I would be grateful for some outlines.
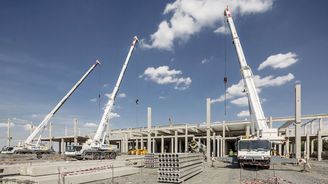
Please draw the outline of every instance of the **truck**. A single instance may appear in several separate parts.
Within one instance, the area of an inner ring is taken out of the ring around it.
[[[92,65],[86,73],[80,79],[70,90],[57,104],[44,118],[42,121],[26,139],[23,144],[18,143],[18,146],[7,146],[2,149],[1,154],[37,154],[39,159],[41,156],[42,158],[42,154],[47,154],[54,153],[53,149],[48,147],[41,142],[41,136],[40,134],[36,142],[35,141],[36,136],[41,133],[42,130],[47,127],[48,124],[51,119],[59,110],[82,83],[89,75],[95,68],[96,66],[100,65],[100,61],[96,60],[96,63]]]
[[[224,11],[224,15],[229,26],[230,31],[232,38],[232,42],[236,51],[238,59],[240,66],[240,70],[245,87],[245,92],[247,96],[249,103],[249,110],[255,125],[256,134],[254,130],[252,133],[253,135],[249,138],[241,138],[238,140],[237,153],[237,158],[240,166],[249,165],[260,165],[264,167],[269,168],[270,167],[271,149],[271,145],[275,143],[282,143],[285,137],[278,136],[278,130],[275,128],[268,127],[267,123],[257,91],[251,67],[247,64],[238,34],[237,33],[231,13],[228,7]]]
[[[122,80],[125,73],[132,54],[135,47],[139,39],[135,36],[130,47],[128,54],[123,65],[120,73],[116,83],[106,105],[105,106],[103,115],[99,124],[96,132],[93,138],[88,140],[80,146],[76,146],[66,151],[65,154],[68,157],[73,157],[77,159],[89,160],[110,159],[115,159],[118,153],[118,146],[110,144],[109,136],[107,134],[106,128],[108,129],[109,125],[110,115],[113,109],[116,97],[119,91]]]

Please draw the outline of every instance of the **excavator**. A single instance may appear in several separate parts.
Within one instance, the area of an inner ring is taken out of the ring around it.
[[[120,73],[118,79],[116,83],[109,99],[106,105],[105,104],[104,112],[101,119],[100,123],[95,134],[93,138],[88,140],[80,146],[76,146],[72,149],[66,151],[65,154],[68,157],[73,157],[77,159],[89,160],[110,159],[115,159],[118,153],[118,149],[116,145],[109,144],[109,137],[105,134],[109,132],[105,130],[109,125],[110,115],[113,109],[116,97],[119,91],[120,86],[124,75],[126,71],[130,58],[136,45],[139,39],[135,36],[131,45],[127,56]],[[106,136],[108,141],[106,143]]]
[[[41,143],[41,135],[39,135],[38,139],[35,141],[36,136],[41,133],[42,130],[47,127],[48,124],[52,117],[56,114],[69,98],[96,67],[96,66],[100,65],[100,61],[96,60],[96,63],[92,65],[89,69],[82,77],[60,101],[44,118],[43,120],[26,139],[23,144],[18,144],[18,146],[7,146],[2,149],[1,154],[37,154],[38,158],[42,157],[42,154],[49,154],[54,152],[53,149],[48,147]]]
[[[237,147],[237,158],[240,166],[249,165],[256,165],[261,166],[265,168],[270,168],[271,150],[272,144],[276,143],[278,144],[285,140],[284,137],[278,136],[278,132],[277,128],[269,128],[262,107],[256,88],[254,81],[254,77],[252,71],[250,67],[247,63],[244,54],[232,17],[231,13],[228,7],[224,10],[224,15],[229,26],[233,42],[238,58],[240,66],[240,70],[245,87],[245,91],[247,95],[250,109],[250,113],[254,122],[256,130],[251,137],[240,137],[238,141]]]

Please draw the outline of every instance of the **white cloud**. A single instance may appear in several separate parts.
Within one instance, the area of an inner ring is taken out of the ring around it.
[[[204,64],[210,62],[210,60],[206,58],[204,58],[201,62],[201,64]]]
[[[86,123],[82,126],[89,128],[94,128],[99,126],[95,123]]]
[[[168,98],[164,96],[159,96],[159,100],[160,98],[162,100]]]
[[[124,93],[119,93],[118,97],[121,98],[125,98],[127,95]]]
[[[38,117],[38,115],[36,114],[32,114],[31,117],[34,118]]]
[[[23,127],[25,131],[29,131],[34,127],[30,124],[25,124]]]
[[[7,128],[8,127],[8,123],[0,123],[0,128]],[[16,125],[14,123],[10,123],[10,127],[14,127]]]
[[[103,84],[104,89],[105,88],[109,86],[109,84]]]
[[[227,28],[224,27],[226,26],[222,26],[218,27],[215,31],[214,29],[214,33],[223,34],[228,34],[229,33],[229,29]]]
[[[254,76],[254,81],[257,88],[258,93],[260,93],[262,88],[270,87],[279,86],[283,85],[289,82],[295,78],[293,74],[289,73],[289,74],[276,77],[270,75],[262,78],[258,75]],[[230,102],[236,105],[243,106],[245,101],[245,99],[235,99],[236,98],[242,97],[246,95],[244,92],[245,87],[244,86],[243,80],[241,80],[236,84],[234,84],[229,87],[226,92],[226,100],[234,99],[236,100]],[[212,100],[212,103],[219,102],[221,102],[225,100],[225,94],[222,94],[219,98],[215,99]]]
[[[97,102],[97,98],[93,98],[89,100],[91,101],[89,102]]]
[[[124,93],[120,93],[116,96],[119,98],[125,98],[127,95]],[[108,96],[106,97],[110,98],[112,93],[106,93],[105,96]]]
[[[248,98],[245,96],[241,97],[240,97],[233,100],[231,100],[231,103],[238,106],[248,106]]]
[[[190,77],[185,77],[187,78],[181,77],[178,76],[182,75],[182,71],[173,69],[169,70],[171,69],[167,66],[159,66],[158,68],[150,67],[146,68],[146,69],[143,74],[138,77],[143,78],[146,80],[150,80],[156,83],[161,85],[170,84],[175,84],[174,89],[179,90],[183,90],[188,89],[191,84],[192,81]]]
[[[113,112],[110,113],[110,118],[119,118],[121,116],[117,113]]]
[[[163,14],[171,17],[167,20],[163,20],[158,26],[157,31],[150,35],[150,41],[141,40],[141,46],[145,48],[154,48],[168,50],[172,50],[175,42],[185,42],[192,36],[205,28],[211,28],[220,26],[224,20],[223,11],[227,4],[230,6],[230,10],[235,14],[242,14],[240,15],[259,13],[269,10],[272,6],[274,0],[240,0],[236,1],[218,0],[176,0],[175,2],[167,4]]]
[[[249,111],[242,111],[238,113],[237,116],[238,117],[249,117],[250,115]]]
[[[261,70],[267,67],[270,67],[274,69],[279,69],[286,68],[294,64],[299,60],[297,55],[295,53],[289,52],[284,54],[281,53],[274,55],[269,56],[266,60],[259,65],[258,70]]]

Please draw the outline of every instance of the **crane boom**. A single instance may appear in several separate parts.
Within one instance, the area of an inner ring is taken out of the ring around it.
[[[100,123],[96,132],[93,139],[93,143],[98,144],[102,143],[100,141],[102,137],[102,135],[105,129],[108,124],[110,114],[113,108],[115,100],[119,90],[122,80],[126,70],[131,56],[137,42],[138,42],[138,38],[135,36],[132,43],[129,51],[125,61],[122,68],[115,86],[107,103]]]
[[[250,106],[254,114],[256,125],[257,130],[261,131],[265,130],[269,128],[266,122],[266,120],[260,101],[256,88],[252,71],[250,67],[247,64],[241,44],[234,24],[231,14],[228,8],[224,12],[227,19],[232,36],[233,41],[237,54],[241,70],[241,75],[242,75],[245,86],[246,86],[247,94],[250,104]]]
[[[61,100],[50,112],[50,113],[46,115],[42,122],[36,128],[25,141],[24,143],[28,145],[29,144],[31,144],[33,140],[40,131],[47,125],[49,121],[55,114],[64,104],[73,93],[80,85],[85,79],[94,69],[96,66],[100,64],[101,63],[97,60],[96,59],[96,63],[92,65],[89,69],[82,77],[71,89]]]

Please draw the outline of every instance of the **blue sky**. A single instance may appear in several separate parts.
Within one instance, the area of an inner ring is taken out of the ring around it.
[[[243,90],[237,85],[241,78],[239,66],[230,35],[224,33],[223,12],[226,4],[230,5],[235,22],[247,60],[257,78],[264,111],[267,116],[279,116],[294,115],[294,86],[297,81],[302,84],[302,114],[321,113],[328,113],[327,82],[328,77],[326,56],[328,44],[327,2],[322,0],[313,2],[303,1],[261,0],[249,1],[214,1],[210,0],[192,1],[119,1],[42,1],[24,2],[1,0],[0,8],[0,120],[2,124],[7,118],[15,118],[30,121],[37,125],[42,119],[92,64],[99,59],[103,64],[93,72],[53,119],[56,135],[63,135],[65,126],[71,131],[73,118],[78,118],[82,132],[92,132],[95,128],[91,125],[99,123],[102,113],[102,108],[107,99],[106,94],[111,93],[134,35],[138,36],[141,41],[134,52],[120,91],[121,95],[117,100],[114,112],[119,116],[110,120],[113,128],[144,126],[146,119],[146,108],[150,105],[153,109],[153,121],[154,125],[167,124],[169,116],[176,123],[193,123],[205,121],[205,100],[208,96],[216,102],[212,104],[213,120],[225,120],[245,119],[240,113],[248,109],[239,93]],[[224,77],[225,49],[227,49],[227,70],[231,98],[227,102],[227,114],[224,116],[224,104],[220,98],[224,91],[223,77]],[[28,134],[21,125],[24,121],[15,120],[14,133],[15,139],[24,139]],[[6,137],[4,125],[0,124],[0,138]],[[138,97],[139,105],[134,104]],[[100,92],[102,98],[96,99]]]

